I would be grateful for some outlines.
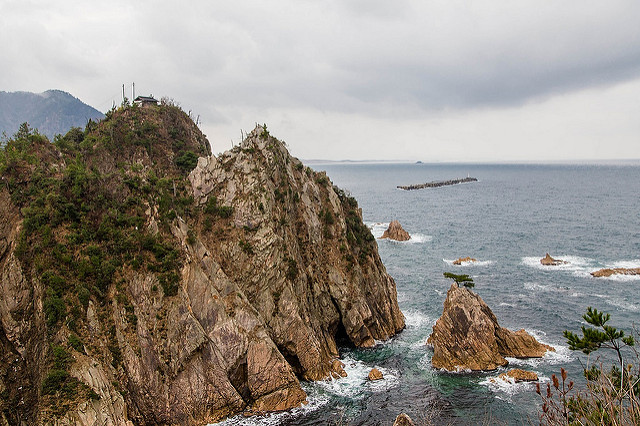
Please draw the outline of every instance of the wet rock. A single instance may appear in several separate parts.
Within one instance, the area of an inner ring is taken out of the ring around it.
[[[408,232],[403,229],[399,221],[395,220],[390,223],[388,228],[384,232],[381,238],[382,239],[388,238],[393,240],[400,241],[407,241],[411,238]]]
[[[549,350],[554,351],[552,347],[539,343],[530,335],[523,330],[514,332],[499,326],[497,319],[491,310],[479,296],[468,289],[459,287],[454,283],[448,291],[442,315],[437,321],[427,342],[433,346],[434,352],[432,359],[432,367],[445,369],[449,371],[476,370],[493,370],[508,363],[505,357],[525,358],[534,357],[541,357]]]
[[[368,376],[368,380],[373,381],[379,380],[383,379],[383,375],[381,371],[376,368],[374,368],[369,372]]]

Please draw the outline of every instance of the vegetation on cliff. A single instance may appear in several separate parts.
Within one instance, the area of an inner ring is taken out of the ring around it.
[[[375,339],[388,339],[405,325],[396,303],[395,285],[378,258],[375,240],[364,224],[355,200],[289,155],[283,143],[272,137],[261,125],[238,147],[217,157],[210,156],[209,143],[187,115],[169,102],[150,107],[126,106],[110,111],[103,121],[72,130],[51,142],[25,124],[0,152],[0,262],[4,271],[1,283],[0,388],[2,418],[11,423],[41,423],[57,417],[81,424],[107,419],[115,423],[138,422],[189,424],[211,421],[243,410],[251,412],[287,409],[299,404],[305,397],[296,377],[319,380],[332,372],[332,361],[338,354],[336,339],[345,338],[358,346],[371,346]]]

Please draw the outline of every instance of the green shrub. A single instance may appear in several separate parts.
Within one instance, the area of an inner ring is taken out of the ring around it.
[[[65,302],[62,298],[55,296],[48,296],[44,301],[44,309],[46,320],[47,325],[51,327],[55,325],[66,317],[66,307]]]
[[[244,240],[240,240],[239,243],[240,246],[243,252],[249,255],[253,255],[254,254],[254,250],[252,244]]]
[[[70,376],[66,370],[58,369],[53,369],[48,372],[42,383],[42,393],[46,395],[52,395],[62,388],[62,386],[67,380]]]
[[[69,335],[68,339],[68,343],[71,347],[79,352],[84,353],[84,346],[82,341],[77,335],[73,333]]]
[[[187,172],[189,172],[195,168],[197,164],[198,160],[198,156],[191,151],[186,151],[181,155],[176,158],[175,163],[177,167]]]

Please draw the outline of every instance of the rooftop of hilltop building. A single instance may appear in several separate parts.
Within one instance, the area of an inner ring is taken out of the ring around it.
[[[157,105],[159,101],[154,98],[153,95],[149,95],[151,96],[139,96],[134,99],[133,103],[137,105],[143,106],[152,105]]]

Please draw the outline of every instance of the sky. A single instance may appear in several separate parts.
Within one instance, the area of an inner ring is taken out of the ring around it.
[[[217,1],[111,0],[106,2],[39,0],[0,0],[0,90],[42,92],[49,89],[62,89],[103,112],[122,102],[122,84],[130,98],[134,81],[137,95],[167,96],[196,118],[216,154],[241,141],[241,130],[250,130],[258,123],[266,123],[271,134],[286,142],[292,154],[302,159],[496,162],[640,159],[640,3],[636,0],[489,1],[433,0],[325,0]]]

